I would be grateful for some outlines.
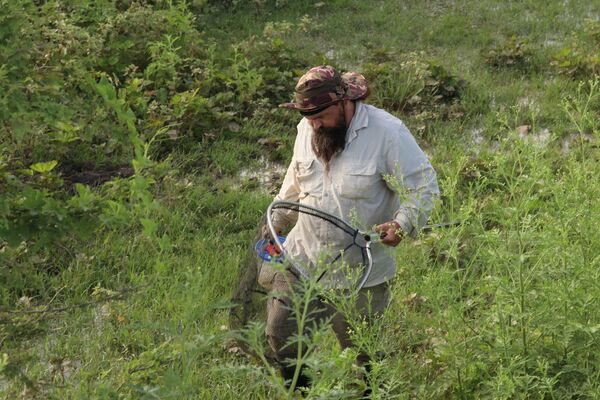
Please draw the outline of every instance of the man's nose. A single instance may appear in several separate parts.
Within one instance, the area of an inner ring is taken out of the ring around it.
[[[311,122],[310,120],[311,127],[312,125],[313,130],[318,130],[322,125],[322,123],[320,121],[316,120],[312,120]]]

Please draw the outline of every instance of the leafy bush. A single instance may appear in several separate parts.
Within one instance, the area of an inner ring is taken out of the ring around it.
[[[381,63],[373,63],[365,65],[364,70],[365,76],[372,85],[373,93],[370,98],[372,102],[386,109],[414,115],[421,113],[431,114],[435,118],[452,118],[463,115],[458,107],[461,95],[466,87],[466,81],[451,74],[442,65],[432,61],[423,61],[423,55],[413,53],[405,56],[401,62],[394,60],[385,61]]]
[[[107,19],[101,27],[104,33],[102,54],[99,58],[99,67],[110,73],[122,74],[128,66],[134,65],[141,70],[145,69],[156,57],[157,49],[148,51],[149,44],[160,42],[167,34],[173,41],[181,37],[178,50],[190,56],[198,56],[198,46],[202,44],[201,36],[194,26],[194,17],[187,9],[184,3],[164,9],[157,9],[137,3],[133,3],[125,12],[117,13],[111,19]]]
[[[587,49],[580,48],[576,42],[572,42],[571,46],[562,48],[560,51],[553,56],[552,65],[556,67],[560,73],[575,78],[582,78],[600,74],[600,54],[595,52],[591,52]]]
[[[560,73],[576,79],[585,79],[600,73],[600,22],[592,20],[586,20],[584,24],[584,34],[574,38],[569,46],[564,47],[555,54],[551,63]]]
[[[165,164],[153,161],[167,159],[173,149],[202,149],[194,156],[204,167],[208,167],[211,142],[223,132],[240,132],[244,120],[262,114],[265,118],[276,114],[275,105],[287,99],[293,85],[291,68],[302,64],[285,40],[293,29],[306,29],[307,18],[297,24],[283,22],[266,24],[263,35],[234,45],[226,52],[217,52],[215,44],[204,40],[187,2],[83,2],[77,6],[51,1],[39,6],[33,1],[3,3],[3,23],[0,29],[0,138],[0,185],[3,195],[0,201],[0,245],[31,248],[29,254],[54,243],[74,246],[88,234],[129,225],[140,229],[162,249],[168,248],[168,238],[163,237],[154,219],[162,210],[151,191],[164,174]]]
[[[301,58],[297,50],[292,48],[285,39],[293,31],[306,31],[306,25],[310,23],[310,19],[295,24],[285,21],[275,23],[270,22],[265,25],[262,36],[258,37],[253,36],[241,42],[236,48],[239,53],[235,54],[232,65],[234,69],[239,68],[236,64],[243,60],[259,72],[262,77],[262,84],[258,89],[258,94],[263,98],[267,99],[274,105],[288,100],[294,86],[293,78],[302,74],[312,64],[310,59]]]
[[[491,66],[496,68],[503,67],[507,67],[526,68],[531,61],[532,51],[527,41],[526,41],[513,36],[511,38],[491,48],[484,50],[483,53],[486,63]]]
[[[234,94],[230,92],[222,92],[208,98],[200,95],[198,90],[189,91],[178,93],[171,98],[172,114],[174,118],[174,123],[178,125],[181,131],[196,139],[209,138],[221,130],[225,123],[233,120],[235,113],[230,111],[225,111],[221,105],[233,104],[233,98]]]

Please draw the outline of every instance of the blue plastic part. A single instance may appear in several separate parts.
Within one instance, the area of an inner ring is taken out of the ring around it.
[[[257,241],[255,245],[255,252],[259,259],[269,262],[273,261],[283,263],[283,255],[278,256],[273,259],[270,254],[266,251],[267,239],[262,239]],[[279,236],[279,239],[282,244],[284,243],[286,238],[283,236]]]

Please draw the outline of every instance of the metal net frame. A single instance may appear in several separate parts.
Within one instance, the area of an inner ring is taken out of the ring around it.
[[[275,201],[268,207],[267,214],[267,225],[272,239],[275,244],[283,255],[287,265],[287,269],[299,279],[309,279],[310,275],[298,260],[294,260],[288,253],[280,239],[273,223],[273,215],[275,210],[283,209],[308,215],[325,221],[347,234],[349,238],[348,244],[344,248],[339,250],[337,255],[332,259],[326,263],[330,265],[336,262],[349,250],[353,247],[357,247],[360,252],[362,260],[362,271],[354,287],[354,291],[357,292],[363,288],[371,273],[373,264],[371,247],[372,243],[379,241],[379,236],[377,233],[364,231],[358,229],[345,220],[332,214],[311,206],[301,203],[285,201]],[[321,280],[329,270],[324,269],[317,278],[317,282]]]

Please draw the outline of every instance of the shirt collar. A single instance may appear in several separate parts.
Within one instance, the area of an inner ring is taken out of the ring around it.
[[[346,140],[347,144],[356,138],[360,129],[367,127],[368,123],[368,114],[366,106],[360,101],[355,101],[355,112],[347,131]]]

